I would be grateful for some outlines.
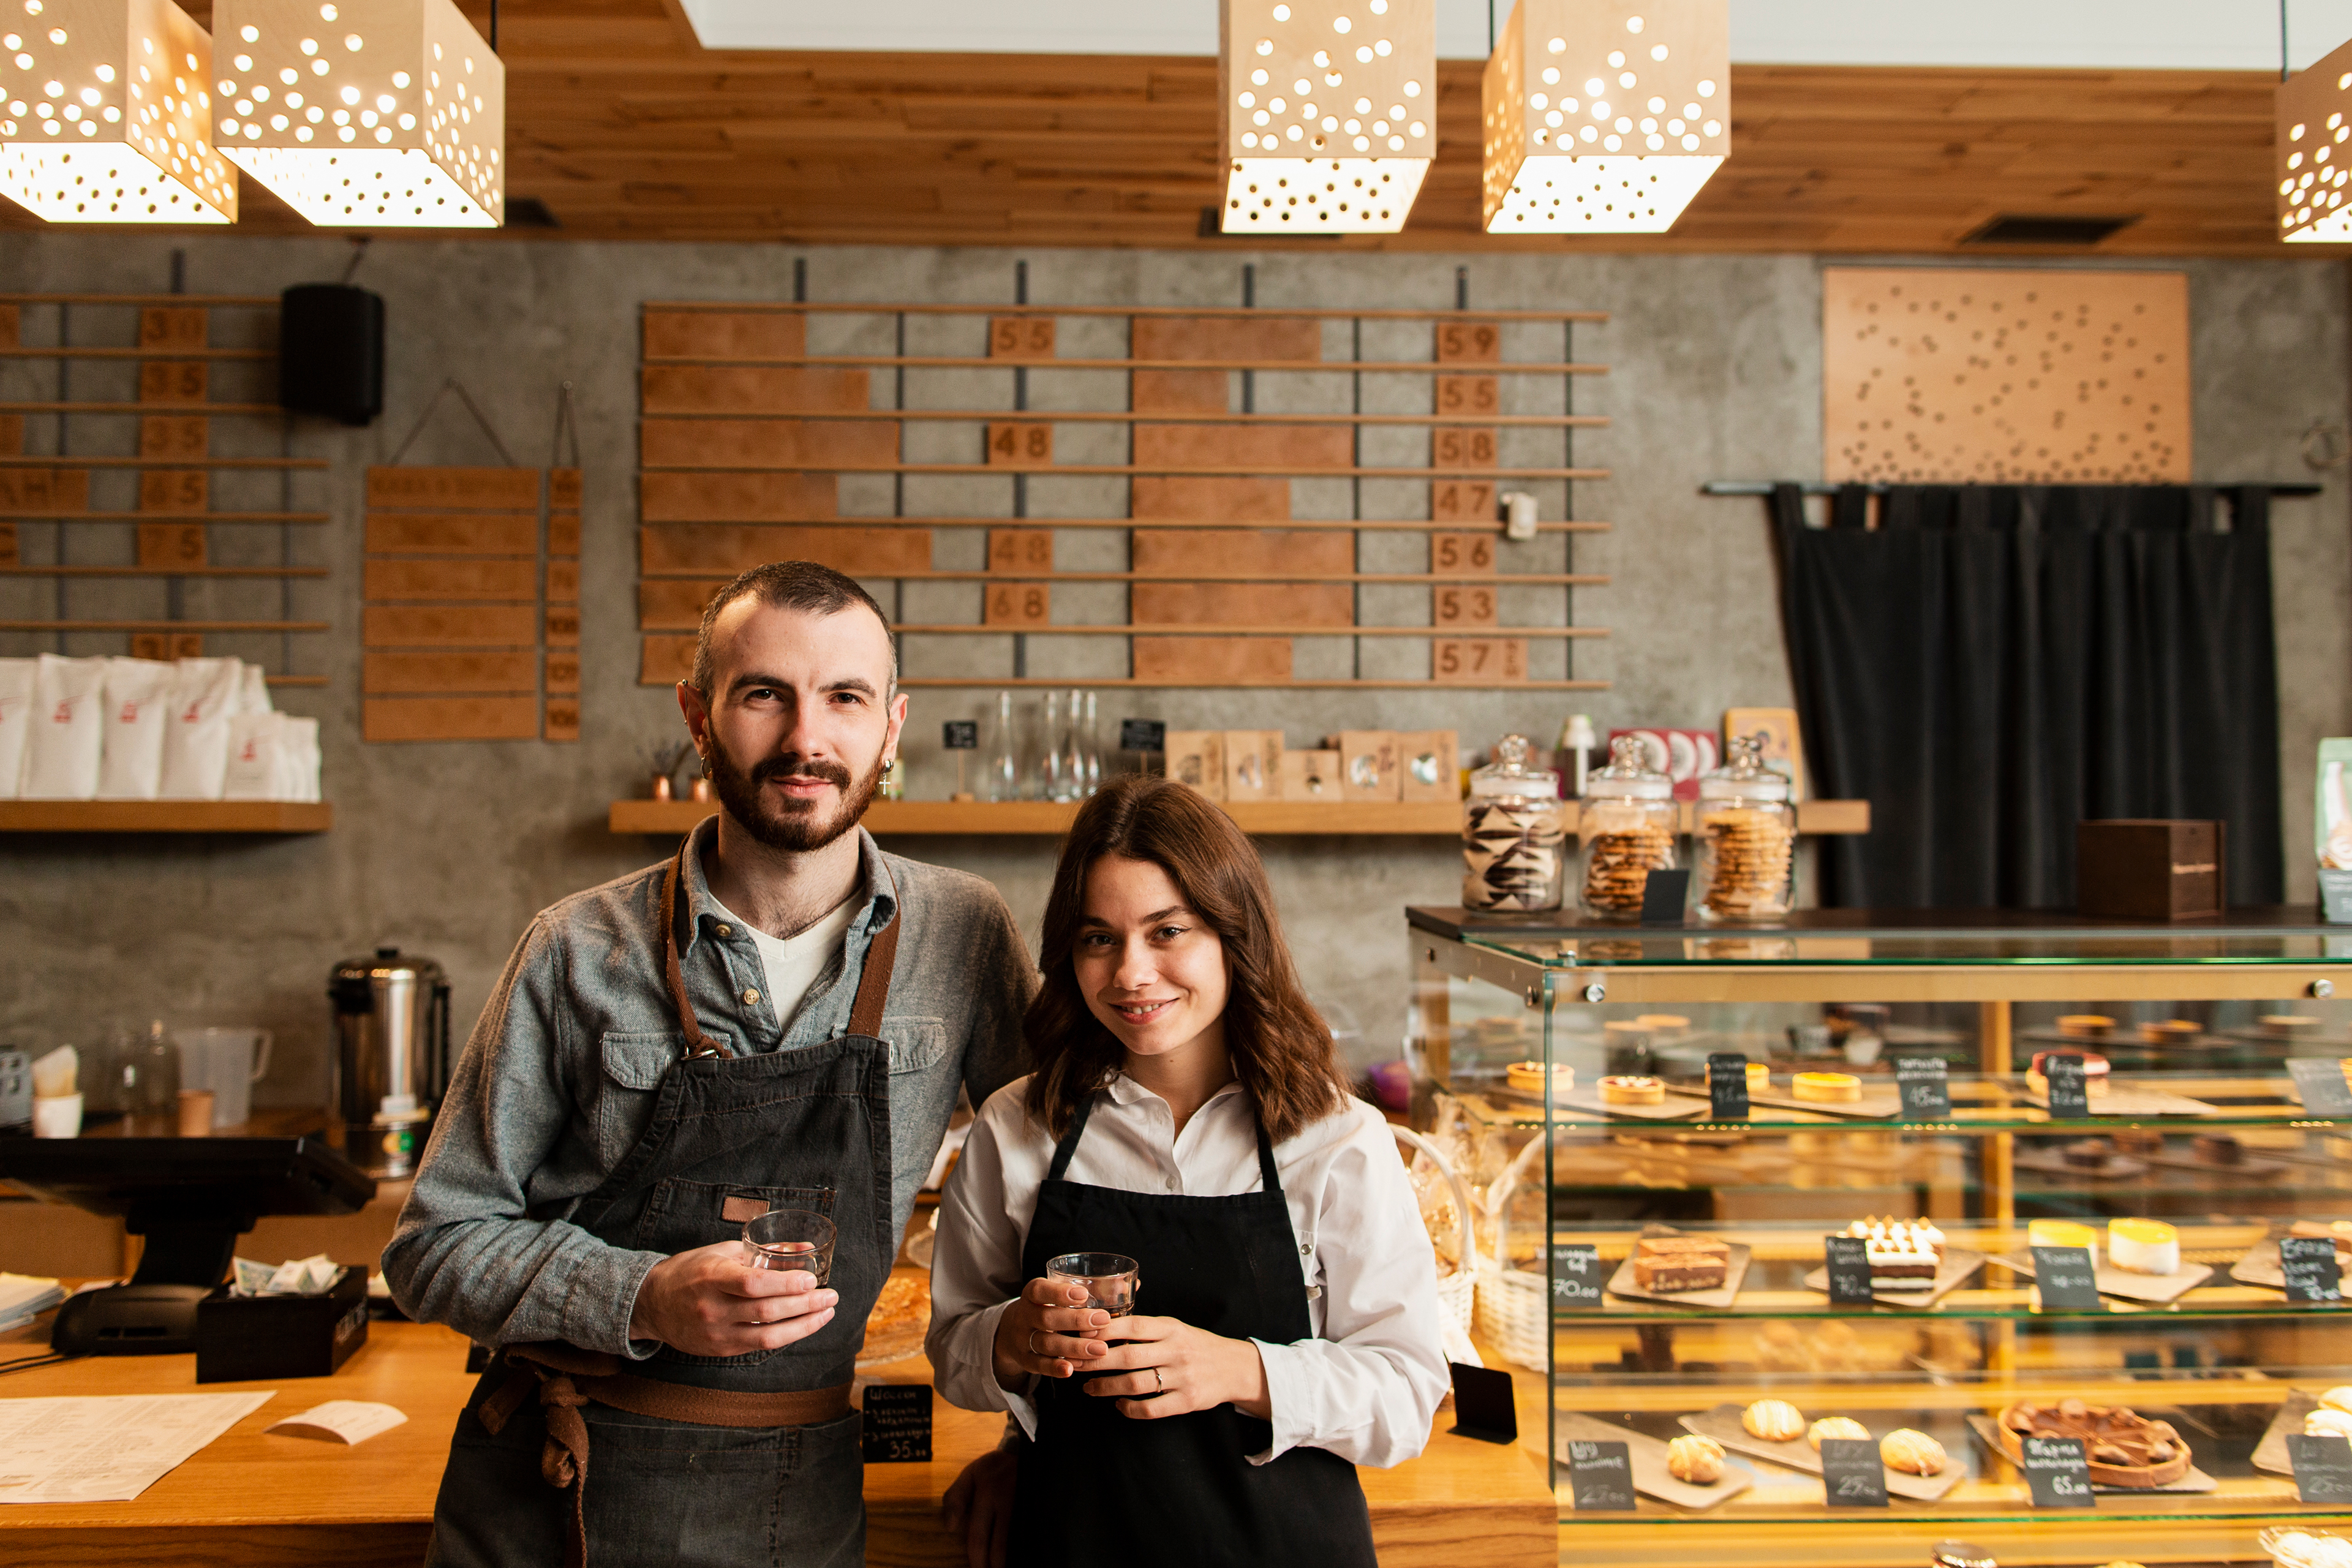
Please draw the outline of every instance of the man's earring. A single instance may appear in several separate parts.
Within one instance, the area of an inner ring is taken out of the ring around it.
[[[882,765],[882,773],[887,775],[895,770],[897,759],[893,756],[885,760]]]

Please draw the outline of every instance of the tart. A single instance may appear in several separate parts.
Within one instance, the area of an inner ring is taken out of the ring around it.
[[[1633,1266],[1636,1288],[1644,1291],[1666,1293],[1718,1289],[1725,1283],[1728,1267],[1728,1244],[1710,1237],[1681,1236],[1643,1237],[1636,1240]]]
[[[2200,1026],[2191,1019],[2171,1019],[2144,1022],[2138,1026],[2138,1031],[2144,1042],[2159,1046],[2183,1044],[2192,1040],[2201,1032]]]
[[[2182,1479],[2190,1465],[2189,1449],[2171,1425],[2142,1416],[2125,1406],[2090,1405],[2078,1398],[2020,1401],[2002,1410],[1996,1424],[2003,1453],[2012,1463],[2022,1464],[2024,1436],[2077,1438],[2083,1441],[2092,1480],[2097,1484],[2132,1488],[2158,1488]]]
[[[2181,1268],[2180,1244],[2177,1229],[2169,1224],[2147,1218],[2116,1218],[2107,1227],[2107,1256],[2114,1267],[2128,1272],[2159,1277],[2176,1274]]]
[[[1666,1464],[1669,1474],[1675,1479],[1696,1485],[1712,1485],[1720,1480],[1724,1473],[1724,1447],[1715,1440],[1702,1435],[1689,1434],[1674,1438],[1667,1446]]]
[[[2106,1016],[2086,1014],[2061,1016],[2056,1021],[2057,1031],[2063,1036],[2079,1038],[2095,1038],[2103,1037],[2114,1028],[2115,1020]]]
[[[1805,1072],[1795,1074],[1792,1079],[1792,1089],[1795,1099],[1819,1102],[1854,1102],[1861,1099],[1861,1080],[1853,1075],[1835,1072]]]
[[[1761,1440],[1778,1442],[1792,1441],[1805,1435],[1808,1426],[1801,1412],[1791,1403],[1775,1399],[1765,1399],[1750,1403],[1742,1413],[1742,1426],[1749,1435]]]
[[[1523,1061],[1510,1064],[1507,1071],[1507,1084],[1511,1089],[1528,1094],[1544,1093],[1546,1068],[1541,1061]],[[1573,1090],[1575,1078],[1574,1067],[1569,1064],[1556,1064],[1549,1070],[1550,1089],[1554,1094]]]
[[[1924,1477],[1931,1477],[1940,1473],[1947,1462],[1947,1455],[1939,1442],[1924,1433],[1907,1428],[1891,1432],[1880,1440],[1880,1456],[1883,1463],[1890,1468]]]
[[[1807,1431],[1807,1442],[1817,1453],[1824,1439],[1868,1440],[1871,1435],[1860,1422],[1846,1417],[1832,1416],[1814,1421]]]
[[[2046,1098],[2050,1089],[2043,1070],[2045,1059],[2053,1056],[2074,1055],[2083,1059],[2086,1098],[2097,1099],[2109,1092],[2110,1064],[2105,1058],[2095,1052],[2046,1050],[2035,1052],[2026,1077],[2027,1086],[2030,1091]]]
[[[1609,1075],[1597,1079],[1601,1097],[1605,1103],[1651,1105],[1661,1104],[1665,1097],[1663,1080],[1654,1077],[1628,1075]]]

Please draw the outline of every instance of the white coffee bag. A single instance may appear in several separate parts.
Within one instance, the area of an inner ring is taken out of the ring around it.
[[[154,799],[161,788],[163,745],[177,669],[171,662],[117,658],[106,660],[103,734],[98,797],[104,799]]]
[[[228,721],[240,688],[239,662],[232,658],[183,658],[173,684],[163,751],[161,796],[174,799],[219,799],[224,788],[229,745]]]
[[[288,752],[284,716],[272,711],[236,714],[228,721],[229,748],[222,798],[229,800],[288,800],[286,781]]]
[[[0,658],[0,798],[16,798],[19,790],[37,669],[37,659],[29,658]]]
[[[281,798],[315,804],[322,798],[320,781],[321,763],[318,719],[283,715],[282,721],[289,755],[289,794]]]
[[[38,657],[31,721],[26,744],[21,795],[26,799],[91,799],[97,795],[103,732],[102,711],[105,658],[71,658],[44,653]]]
[[[251,664],[240,664],[238,691],[233,713],[257,713],[272,711],[272,705],[267,687],[266,674],[261,666]]]

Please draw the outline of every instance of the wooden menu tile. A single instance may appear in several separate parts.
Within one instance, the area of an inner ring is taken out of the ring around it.
[[[1286,683],[1293,677],[1290,638],[1204,637],[1165,637],[1139,636],[1130,639],[1135,679],[1171,684],[1245,685]]]
[[[17,528],[14,521],[0,521],[0,566],[13,566],[19,563]]]
[[[370,602],[418,600],[470,603],[523,603],[537,600],[538,589],[536,563],[528,559],[425,560],[398,558],[367,560],[363,565],[363,598]]]
[[[467,741],[540,738],[540,699],[534,696],[411,697],[371,698],[362,700],[362,739],[369,743],[443,741]]]
[[[1199,791],[1212,800],[1224,799],[1226,771],[1224,758],[1225,732],[1217,731],[1169,731],[1166,735],[1165,768],[1167,776]]]
[[[1439,585],[1432,589],[1432,626],[1441,627],[1490,627],[1498,624],[1496,588],[1483,584],[1445,584]]]
[[[1499,519],[1496,483],[1482,479],[1456,479],[1432,483],[1431,491],[1431,520],[1436,521],[1475,521],[1492,524]]]
[[[1459,374],[1435,376],[1433,399],[1436,413],[1455,416],[1490,415],[1500,412],[1499,377],[1492,375],[1473,375]]]
[[[433,510],[537,511],[541,501],[541,469],[522,468],[372,466],[366,472],[366,505],[372,509],[418,510]]]
[[[0,304],[0,344],[21,346],[20,308],[15,303]]]
[[[17,455],[23,453],[24,438],[24,416],[20,414],[0,414],[0,453]]]
[[[1261,801],[1279,798],[1283,732],[1277,730],[1224,731],[1223,735],[1225,800],[1230,801]]]
[[[1193,476],[1138,476],[1131,480],[1129,515],[1137,520],[1156,519],[1277,521],[1289,519],[1291,510],[1290,486],[1287,479],[1214,478]]]
[[[547,647],[576,647],[580,645],[581,624],[579,608],[575,605],[549,605],[544,609],[542,641]]]
[[[990,467],[1017,468],[1039,468],[1051,467],[1054,461],[1053,425],[1046,421],[992,421],[984,425],[982,448],[984,461]]]
[[[208,557],[205,528],[200,523],[140,523],[135,527],[138,565],[153,571],[202,566]]]
[[[548,471],[548,504],[553,510],[576,511],[582,506],[582,471],[575,468],[555,468]]]
[[[548,692],[576,694],[580,689],[580,659],[576,651],[550,650],[545,658],[545,688]]]
[[[640,531],[641,572],[648,575],[688,572],[730,575],[767,562],[797,559],[818,560],[854,575],[888,576],[898,571],[922,571],[930,568],[930,533],[928,530],[898,528],[740,526],[710,525],[646,527]]]
[[[1490,363],[1499,361],[1501,339],[1499,328],[1492,321],[1473,320],[1449,321],[1437,321],[1434,328],[1434,357],[1441,363]]]
[[[140,348],[186,349],[205,347],[208,340],[208,312],[204,307],[149,307],[141,310],[138,342]]]
[[[641,406],[643,414],[796,414],[868,408],[870,395],[867,373],[862,370],[672,364],[645,366],[641,373]]]
[[[1320,362],[1322,343],[1322,325],[1317,318],[1249,315],[1139,316],[1131,319],[1130,357],[1143,361],[1213,360],[1260,363]]]
[[[541,739],[557,742],[574,742],[580,739],[580,706],[576,698],[550,697],[545,705]]]
[[[1031,573],[1050,574],[1055,567],[1054,535],[1049,529],[992,529],[988,531],[987,570],[992,573]]]
[[[372,651],[362,655],[362,694],[520,694],[532,690],[537,681],[538,656],[530,651],[493,652],[415,653]]]
[[[1354,568],[1354,538],[1349,532],[1265,530],[1154,530],[1139,527],[1130,533],[1132,569],[1140,574],[1178,576],[1188,572],[1248,573],[1268,576],[1286,573],[1319,575],[1351,573]]]
[[[1131,373],[1130,407],[1136,413],[1155,412],[1224,413],[1230,411],[1229,371],[1139,370]]]
[[[202,513],[209,510],[209,474],[203,468],[146,469],[140,474],[139,508],[142,511],[188,514]]]
[[[1346,468],[1353,463],[1353,432],[1348,425],[1171,424],[1139,423],[1133,426],[1134,460],[1138,466],[1201,467],[1265,467],[1281,468]]]
[[[140,419],[139,456],[194,459],[208,455],[209,419],[203,416],[142,416]]]
[[[722,578],[646,578],[638,583],[639,624],[642,630],[697,630],[709,598],[730,580]]]
[[[805,317],[801,311],[647,310],[644,314],[644,353],[646,359],[687,358],[755,362],[793,358],[805,354]]]
[[[1345,731],[1325,741],[1326,747],[1339,751],[1341,759],[1342,798],[1349,801],[1391,802],[1402,798],[1402,781],[1397,734],[1393,731]]]
[[[37,468],[0,468],[0,511],[18,515],[46,516],[76,514],[88,510],[89,474],[87,469]]]
[[[136,658],[161,661],[171,661],[180,658],[203,657],[203,637],[201,634],[146,632],[132,634],[129,640],[130,656]]]
[[[1406,801],[1454,801],[1461,798],[1462,789],[1460,776],[1457,731],[1450,729],[1418,731],[1400,731],[1396,736],[1400,779],[1400,799]]]
[[[647,636],[642,638],[640,685],[667,686],[691,678],[696,642],[693,636]]]
[[[682,521],[785,521],[830,520],[837,510],[837,481],[833,474],[790,471],[747,473],[644,472],[640,478],[641,518],[645,522]]]
[[[1018,362],[1052,360],[1056,353],[1056,322],[1055,317],[1039,315],[1006,315],[989,317],[987,343],[989,358]]]
[[[362,605],[362,647],[369,648],[529,648],[539,643],[538,610],[531,605],[512,605],[425,606]]]
[[[1130,622],[1139,626],[1209,625],[1268,627],[1349,626],[1353,625],[1352,590],[1346,584],[1137,583],[1130,587]]]
[[[578,604],[580,567],[577,559],[551,559],[546,563],[544,597],[551,604]]]
[[[898,426],[894,421],[810,420],[793,418],[696,419],[648,417],[641,422],[641,461],[647,467],[728,467],[778,469],[852,465],[887,465],[898,461]]]
[[[580,554],[581,518],[577,512],[556,512],[550,515],[548,525],[547,550],[551,556],[576,558]]]
[[[1514,684],[1527,679],[1527,639],[1494,637],[1440,637],[1432,639],[1432,681],[1441,684],[1482,685]]]
[[[1281,754],[1279,775],[1279,798],[1287,801],[1337,803],[1341,798],[1340,753],[1332,749],[1285,750]]]
[[[168,361],[149,360],[141,362],[137,400],[143,403],[173,405],[201,405],[206,401],[208,385],[208,363],[205,361]]]
[[[535,520],[528,515],[489,513],[369,512],[363,526],[363,548],[368,554],[495,555],[522,556],[533,553],[537,531]]]
[[[1045,583],[1006,581],[988,584],[983,595],[983,622],[989,626],[1037,627],[1051,624],[1051,589]]]
[[[1494,468],[1497,460],[1497,446],[1495,430],[1492,426],[1442,426],[1432,429],[1432,467],[1445,469]]]

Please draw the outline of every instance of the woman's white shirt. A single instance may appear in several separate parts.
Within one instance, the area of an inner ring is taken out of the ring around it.
[[[1350,1098],[1342,1110],[1275,1146],[1276,1161],[1297,1242],[1313,1337],[1286,1345],[1258,1342],[1271,1401],[1273,1444],[1251,1461],[1262,1464],[1297,1446],[1320,1447],[1357,1464],[1390,1467],[1419,1455],[1450,1378],[1441,1343],[1433,1254],[1391,1130],[1374,1109]],[[1037,1426],[1034,1398],[999,1385],[992,1352],[999,1318],[1025,1282],[1020,1258],[1055,1142],[1026,1111],[1024,1078],[998,1090],[982,1110],[943,1195],[932,1267],[933,1316],[926,1345],[942,1396],[963,1408],[1010,1411],[1034,1439]],[[1192,1117],[1179,1137],[1167,1102],[1121,1073],[1097,1093],[1093,1113],[1065,1176],[1076,1183],[1137,1193],[1223,1196],[1261,1191],[1255,1116],[1237,1083],[1220,1090]],[[1150,1264],[1145,1259],[1138,1310],[1152,1313]]]

